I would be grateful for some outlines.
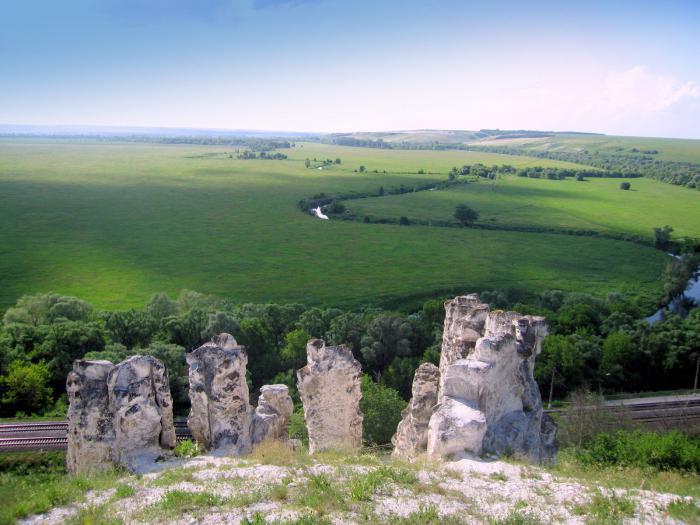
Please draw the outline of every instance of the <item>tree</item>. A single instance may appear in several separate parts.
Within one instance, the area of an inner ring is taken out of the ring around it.
[[[13,416],[19,411],[29,414],[36,413],[47,407],[51,400],[51,389],[48,385],[50,374],[48,367],[43,362],[31,363],[16,361],[10,365],[7,375],[0,378],[0,385],[3,391],[1,401],[4,414]]]
[[[306,158],[304,164],[306,168],[309,168],[311,164],[311,162],[309,158]]]
[[[455,211],[454,216],[463,226],[469,226],[473,224],[478,218],[478,213],[466,204],[461,204],[456,207]]]
[[[381,445],[390,443],[392,437],[401,418],[401,411],[406,407],[406,402],[400,398],[397,391],[375,382],[367,375],[363,375],[361,381],[362,398],[359,405],[363,415],[363,439],[367,445]]]
[[[332,319],[324,338],[332,345],[336,345],[345,344],[351,348],[355,357],[362,357],[360,352],[362,336],[366,332],[369,321],[368,316],[361,314],[349,312],[340,315]]]
[[[630,190],[631,186],[632,185],[628,182],[621,182],[620,185],[620,189],[623,190]]]
[[[239,327],[238,321],[230,316],[227,312],[209,313],[207,327],[202,331],[201,336],[202,340],[208,340],[221,333],[227,333],[235,336]]]
[[[409,219],[405,216],[401,216],[399,222],[400,225],[406,226],[410,225],[410,223]]]
[[[107,312],[103,314],[104,326],[112,341],[123,344],[128,348],[132,348],[138,346],[147,346],[150,342],[157,329],[157,322],[145,311],[132,310],[113,312]]]
[[[289,369],[297,369],[303,366],[306,361],[306,346],[311,337],[307,331],[302,328],[298,328],[288,333],[285,337],[284,345],[280,351],[280,355],[282,362],[282,366]]]
[[[340,158],[336,158],[335,160],[335,164],[339,164],[337,165],[341,164],[341,160]]]
[[[153,295],[146,304],[145,310],[160,324],[166,318],[176,314],[177,308],[176,303],[165,293],[160,292]]]
[[[360,173],[364,173],[366,169],[364,165],[360,165],[359,167],[359,171]]]
[[[379,315],[369,323],[366,334],[362,338],[361,342],[362,346],[361,353],[366,363],[379,373],[383,372],[395,356],[408,356],[411,352],[411,345],[412,327],[404,318],[394,315]]]
[[[671,226],[667,225],[666,226],[653,228],[654,234],[654,243],[656,248],[661,249],[666,249],[670,242],[673,229]]]
[[[96,322],[70,321],[64,321],[50,325],[43,341],[37,348],[36,345],[29,356],[32,361],[37,362],[45,361],[50,375],[50,385],[57,394],[65,391],[65,385],[66,377],[71,370],[74,360],[81,358],[89,351],[101,351],[105,348],[104,332],[101,326]]]

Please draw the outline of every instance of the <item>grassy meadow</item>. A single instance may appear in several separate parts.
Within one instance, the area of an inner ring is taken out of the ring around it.
[[[562,180],[534,179],[512,176],[501,176],[495,181],[483,180],[453,187],[448,189],[354,200],[348,203],[348,208],[359,215],[374,218],[397,218],[405,214],[409,219],[455,221],[453,215],[455,206],[464,203],[475,209],[480,215],[478,222],[503,226],[525,226],[627,233],[652,238],[654,226],[672,225],[676,236],[700,238],[700,192],[646,178],[628,179],[632,188],[628,191],[620,190],[620,179],[595,178],[579,181],[569,178]]]
[[[306,143],[285,151],[289,160],[237,160],[234,148],[219,146],[164,145],[71,140],[2,139],[0,147],[0,309],[12,304],[22,294],[51,291],[79,296],[102,308],[120,309],[141,305],[153,292],[164,291],[176,295],[183,287],[230,298],[237,302],[298,302],[333,305],[385,304],[406,298],[510,287],[536,291],[555,288],[603,294],[613,290],[635,292],[652,299],[659,294],[664,255],[653,249],[620,241],[547,234],[385,225],[315,219],[297,209],[296,201],[320,192],[333,193],[360,192],[446,179],[450,167],[476,163],[527,166],[572,166],[564,162],[464,151],[407,151],[352,148]],[[577,192],[559,199],[574,208],[596,207],[595,193]],[[321,170],[304,168],[304,158],[342,158],[342,164]],[[628,199],[644,193],[645,181],[634,180]],[[552,181],[552,188],[565,188],[575,183]],[[593,188],[608,181],[578,183]],[[660,221],[681,229],[680,222]],[[547,188],[539,180],[530,188]],[[659,206],[678,206],[664,199]],[[553,217],[564,212],[552,206]],[[363,164],[367,173],[354,172]],[[409,208],[398,215],[414,215]],[[625,221],[614,219],[610,227]]]

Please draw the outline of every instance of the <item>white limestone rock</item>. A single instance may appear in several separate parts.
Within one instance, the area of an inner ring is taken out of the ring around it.
[[[547,322],[543,317],[523,316],[515,312],[489,311],[488,306],[481,303],[477,295],[473,294],[446,302],[446,315],[442,347],[438,403],[429,423],[427,451],[429,455],[440,457],[458,457],[465,455],[496,454],[511,454],[534,462],[551,461],[556,451],[555,437],[557,429],[551,420],[543,420],[541,398],[533,373],[536,355],[540,352],[542,339],[547,335]]]
[[[325,342],[319,339],[312,339],[307,344],[307,366],[297,371],[298,389],[303,403],[304,415],[309,436],[309,450],[310,454],[325,450],[352,450],[360,447],[362,440],[362,424],[363,418],[359,405],[361,397],[360,383],[361,365],[353,356],[351,350],[343,346],[326,347]]]
[[[480,302],[478,294],[470,294],[466,296],[459,296],[444,303],[446,314],[444,325],[440,360],[439,367],[441,376],[440,383],[441,390],[444,382],[446,369],[452,362],[467,357],[475,347],[476,342],[483,334],[484,326],[489,310],[489,306]]]
[[[412,396],[407,407],[402,412],[402,419],[399,423],[396,433],[392,438],[394,449],[393,454],[400,457],[410,458],[426,450],[428,439],[428,425],[434,406],[437,402],[437,398],[440,376],[438,367],[430,363],[422,363],[415,372],[412,387]]]
[[[483,412],[461,400],[445,397],[441,403],[437,405],[430,419],[427,444],[427,452],[429,456],[441,458],[463,458],[465,453],[479,456],[482,451],[482,442],[487,430],[486,418]]]
[[[67,390],[69,405],[67,413],[68,427],[68,445],[66,457],[67,470],[72,474],[83,474],[106,469],[112,466],[112,449],[115,437],[111,413],[109,409],[109,398],[107,384],[108,375],[115,365],[108,361],[76,360],[73,364],[73,369],[67,376]]]
[[[260,388],[261,393],[258,402],[252,421],[251,440],[253,446],[267,440],[288,441],[288,429],[289,421],[293,411],[293,402],[289,394],[288,387],[282,384],[266,385]]]
[[[114,366],[108,375],[109,409],[113,417],[115,436],[113,451],[113,460],[133,471],[142,471],[159,457],[174,447],[176,440],[173,422],[172,403],[167,374],[163,363],[154,357],[135,355]]]
[[[251,449],[250,431],[251,425],[251,408],[249,402],[249,393],[246,377],[247,355],[243,346],[238,345],[233,336],[224,333],[214,337],[211,342],[206,343],[188,354],[186,359],[189,366],[189,394],[191,405],[188,421],[188,426],[194,438],[203,449],[237,455],[249,453]]]

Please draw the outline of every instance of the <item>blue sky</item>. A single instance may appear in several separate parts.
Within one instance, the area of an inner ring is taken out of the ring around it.
[[[451,129],[514,128],[595,131],[617,134],[700,138],[700,1],[493,2],[390,0],[0,0],[0,123],[15,124],[153,126],[318,131],[333,131],[447,128]]]

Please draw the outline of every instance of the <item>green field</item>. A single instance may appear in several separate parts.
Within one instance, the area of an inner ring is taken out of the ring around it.
[[[632,153],[631,149],[646,150],[658,150],[657,154],[653,155],[654,159],[669,161],[700,163],[700,140],[692,139],[678,139],[643,137],[610,136],[606,135],[560,134],[551,137],[532,139],[492,140],[473,142],[475,144],[493,146],[514,146],[521,147],[525,156],[528,150],[535,151],[586,151],[603,155],[628,155]],[[644,153],[639,152],[640,157]]]
[[[240,302],[294,302],[356,306],[445,293],[511,287],[535,291],[555,288],[603,294],[613,290],[634,292],[655,299],[665,257],[660,252],[628,242],[548,234],[383,225],[313,219],[296,208],[297,200],[319,193],[360,192],[446,179],[449,168],[472,163],[557,166],[568,164],[521,157],[458,151],[408,151],[349,148],[307,143],[285,152],[291,159],[280,161],[229,159],[230,147],[139,144],[68,140],[4,140],[0,141],[0,306],[5,307],[25,293],[52,291],[79,296],[103,308],[124,308],[141,305],[156,290],[176,294],[182,287],[214,294]],[[343,164],[322,170],[304,168],[304,158],[342,158]],[[353,172],[363,164],[369,173]]]
[[[533,226],[547,228],[587,230],[609,233],[620,232],[652,238],[654,226],[672,225],[675,236],[700,238],[700,192],[644,178],[630,179],[631,191],[620,191],[620,179],[596,178],[579,181],[570,178],[563,180],[531,179],[514,176],[502,176],[494,182],[483,180],[442,190],[428,191],[399,195],[353,200],[347,203],[349,210],[361,216],[367,215],[372,218],[397,218],[403,215],[411,219],[453,221],[454,206],[464,203],[475,209],[480,215],[478,222],[506,227]]]

